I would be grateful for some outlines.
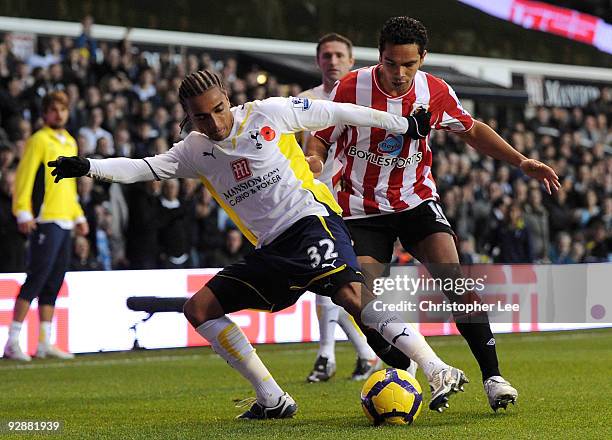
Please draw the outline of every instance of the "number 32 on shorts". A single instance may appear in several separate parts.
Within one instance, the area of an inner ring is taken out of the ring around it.
[[[314,268],[318,267],[321,264],[322,260],[326,262],[337,258],[338,257],[338,253],[334,251],[334,242],[330,239],[326,238],[319,241],[318,246],[312,246],[307,249],[307,253],[311,261],[311,267]],[[326,265],[332,267],[333,267],[333,262]],[[323,259],[321,256],[321,251],[323,251]],[[324,263],[322,267],[326,266]]]

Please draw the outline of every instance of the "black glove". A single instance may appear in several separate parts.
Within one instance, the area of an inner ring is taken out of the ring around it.
[[[409,127],[405,134],[411,138],[417,140],[426,138],[429,133],[431,128],[430,123],[431,113],[423,108],[421,107],[414,112],[406,118],[408,122]]]
[[[61,179],[65,178],[80,177],[86,175],[90,169],[90,163],[87,159],[75,156],[69,157],[60,156],[54,161],[49,161],[47,165],[50,167],[55,168],[51,171],[51,175],[55,177],[55,183],[58,183]]]

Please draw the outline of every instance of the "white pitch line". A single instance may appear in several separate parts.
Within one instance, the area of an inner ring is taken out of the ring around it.
[[[203,354],[193,355],[179,355],[157,356],[138,357],[121,359],[77,360],[69,360],[58,362],[33,363],[35,364],[25,363],[0,367],[0,371],[13,370],[58,368],[79,367],[118,365],[124,365],[144,363],[167,362],[182,360],[190,360],[201,359],[207,357],[213,357],[213,354]]]

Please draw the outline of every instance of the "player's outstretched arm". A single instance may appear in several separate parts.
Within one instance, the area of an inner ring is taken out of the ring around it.
[[[559,178],[553,169],[547,165],[535,159],[529,159],[516,150],[487,125],[479,121],[475,121],[474,125],[471,129],[464,133],[457,133],[461,139],[482,153],[520,168],[525,174],[542,182],[549,193],[560,188]]]
[[[396,134],[403,134],[415,139],[423,139],[429,134],[431,113],[421,109],[407,118],[397,115],[354,104],[322,100],[309,100],[305,98],[269,98],[260,104],[261,108],[269,118],[278,124],[279,128],[292,132],[305,131],[314,131],[333,126],[373,127],[383,129]]]
[[[313,102],[314,111],[313,113],[320,117],[320,122],[326,126],[338,126],[338,125],[380,128],[398,134],[403,134],[415,140],[426,138],[430,130],[430,122],[431,114],[423,109],[419,109],[411,115],[407,117],[392,114],[367,107],[349,103],[342,103],[330,101],[317,100]]]
[[[71,157],[60,156],[56,160],[48,162],[48,166],[52,168],[51,174],[55,177],[56,183],[63,179],[84,176],[120,183],[133,183],[142,181],[166,179],[176,177],[194,177],[186,167],[181,165],[173,151],[152,157],[141,159],[118,158],[98,159],[87,159],[75,156]]]

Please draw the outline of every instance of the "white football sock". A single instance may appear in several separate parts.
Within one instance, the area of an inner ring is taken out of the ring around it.
[[[49,347],[51,338],[52,326],[52,322],[48,321],[41,321],[39,329],[39,345],[45,347]]]
[[[329,362],[335,363],[335,330],[339,315],[340,307],[333,303],[330,297],[318,295],[316,297],[316,308],[319,325],[320,337],[318,355],[327,358]]]
[[[14,321],[13,320],[9,327],[8,340],[7,344],[9,344],[18,343],[21,329],[23,324],[22,322]]]
[[[273,378],[240,328],[227,316],[207,321],[196,328],[196,331],[210,343],[214,351],[224,359],[244,377],[249,380],[255,389],[258,402],[265,406],[275,406],[284,393]]]
[[[404,322],[398,313],[386,311],[377,311],[374,306],[375,300],[373,300],[364,307],[362,311],[362,322],[369,327],[376,329],[385,339],[405,354],[411,359],[415,360],[423,370],[430,382],[434,372],[444,368],[449,367],[435,353],[415,326]]]
[[[365,336],[357,325],[352,316],[342,308],[338,307],[339,310],[338,315],[338,323],[347,336],[349,340],[353,345],[357,353],[358,358],[370,360],[376,358],[376,354],[368,344]]]

